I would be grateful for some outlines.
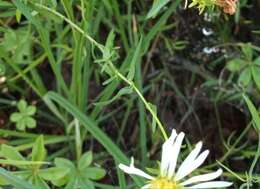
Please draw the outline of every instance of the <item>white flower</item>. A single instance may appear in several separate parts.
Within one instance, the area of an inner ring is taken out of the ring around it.
[[[214,172],[190,177],[185,180],[183,179],[187,176],[204,162],[209,153],[209,150],[206,150],[200,153],[202,146],[202,142],[197,143],[195,147],[182,163],[176,172],[177,160],[185,134],[182,132],[178,135],[173,128],[170,138],[163,144],[162,151],[162,156],[160,170],[160,175],[156,177],[151,176],[139,169],[135,168],[134,164],[134,160],[132,157],[130,166],[120,164],[118,167],[126,173],[140,176],[148,179],[148,184],[142,187],[142,189],[190,189],[215,188],[222,188],[231,186],[233,184],[231,182],[221,181],[212,181],[221,175],[223,171],[220,169]]]

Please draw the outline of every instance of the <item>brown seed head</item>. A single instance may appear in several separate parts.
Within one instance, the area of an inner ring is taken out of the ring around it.
[[[222,8],[223,8],[223,11],[228,14],[233,15],[236,11],[236,4],[238,0],[216,0],[216,4]]]

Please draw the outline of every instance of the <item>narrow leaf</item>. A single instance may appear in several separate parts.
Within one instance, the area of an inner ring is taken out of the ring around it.
[[[125,87],[121,89],[120,89],[116,95],[111,99],[107,101],[95,103],[94,104],[98,106],[105,106],[113,102],[119,98],[124,95],[131,94],[133,91],[131,87]]]
[[[32,160],[35,161],[42,161],[44,160],[46,155],[46,151],[44,145],[44,140],[42,135],[40,135],[36,140],[35,144],[33,145],[32,156]]]
[[[93,137],[101,143],[110,155],[114,157],[114,159],[118,162],[125,163],[129,163],[130,161],[129,160],[122,152],[113,142],[98,126],[94,121],[83,113],[77,108],[65,99],[59,95],[53,92],[48,92],[44,97],[44,98],[48,98],[53,100],[66,110],[68,112],[72,115],[91,133]],[[132,176],[134,181],[135,181],[138,186],[142,186],[143,182],[138,177],[134,176]]]
[[[153,134],[156,130],[156,125],[157,127],[156,121],[154,117],[152,117],[152,128]],[[157,115],[157,107],[154,105],[150,103],[148,103],[153,112]]]
[[[141,38],[134,53],[134,54],[129,66],[129,71],[127,77],[128,80],[132,81],[135,75],[136,64],[138,61],[141,55],[142,39],[143,38]]]
[[[38,187],[34,186],[27,182],[14,175],[10,172],[5,170],[6,169],[0,168],[0,176],[13,186],[20,189],[39,189]]]
[[[170,0],[154,0],[154,2],[152,8],[148,13],[147,17],[146,18],[148,19],[153,17],[157,15],[158,13]]]
[[[250,112],[253,119],[256,131],[258,131],[259,134],[260,132],[260,117],[258,112],[256,108],[250,99],[245,95],[243,95],[244,100],[245,100]]]

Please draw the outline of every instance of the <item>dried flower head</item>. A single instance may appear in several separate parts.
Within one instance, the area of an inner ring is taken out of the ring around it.
[[[216,6],[218,6],[223,9],[223,11],[227,14],[233,15],[236,11],[237,5],[238,0],[190,0],[192,1],[189,5],[189,7],[197,7],[199,10],[200,15],[206,8],[212,9]],[[185,0],[185,5],[187,2],[187,0]]]
[[[216,5],[217,5],[223,8],[223,11],[228,14],[233,15],[236,11],[236,6],[238,5],[236,5],[238,1],[236,0],[216,0]]]

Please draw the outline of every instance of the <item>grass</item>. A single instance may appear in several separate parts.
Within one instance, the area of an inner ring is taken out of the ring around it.
[[[257,21],[251,2],[242,1],[235,16],[226,16],[217,9],[206,13],[212,17],[210,22],[204,20],[195,9],[183,10],[181,1],[166,1],[162,4],[135,0],[104,0],[50,1],[18,0],[6,1],[0,0],[0,69],[0,76],[6,80],[0,84],[1,95],[0,100],[0,142],[12,146],[26,157],[25,165],[30,164],[31,151],[35,148],[34,141],[44,134],[44,144],[39,144],[39,149],[47,149],[46,157],[37,161],[49,161],[51,166],[44,165],[43,168],[57,168],[56,158],[64,158],[78,166],[81,158],[88,150],[93,152],[93,166],[106,169],[106,177],[78,181],[79,187],[88,186],[104,189],[109,188],[117,188],[124,189],[142,187],[145,181],[133,175],[132,180],[117,167],[119,163],[129,164],[131,156],[134,156],[141,168],[156,167],[156,160],[160,160],[161,145],[169,136],[172,128],[187,132],[187,141],[179,160],[183,160],[196,142],[202,140],[211,153],[206,165],[195,173],[204,173],[221,166],[224,170],[223,179],[234,182],[233,188],[256,188],[260,187],[259,162],[260,151],[259,136],[259,114],[257,104],[259,104],[259,78],[252,74],[252,79],[248,82],[240,76],[244,68],[235,71],[229,69],[230,60],[237,59],[246,60],[253,72],[259,73],[256,60],[259,56]],[[57,169],[51,180],[36,174],[31,178],[24,176],[18,178],[20,167],[13,165],[4,165],[0,172],[4,181],[0,180],[0,184],[11,185],[15,188],[78,188],[72,181],[65,186],[56,183],[65,177]],[[16,109],[16,104],[21,98],[37,107],[37,114],[33,117],[37,122],[37,128],[21,131],[8,119]],[[17,155],[8,155],[0,150],[0,156],[7,161],[18,161]],[[202,53],[204,47],[215,47],[219,49],[218,53],[208,54]],[[206,37],[201,33],[201,28],[211,28],[215,31],[212,36]],[[31,162],[31,168],[36,169]],[[249,34],[243,34],[249,30]]]

